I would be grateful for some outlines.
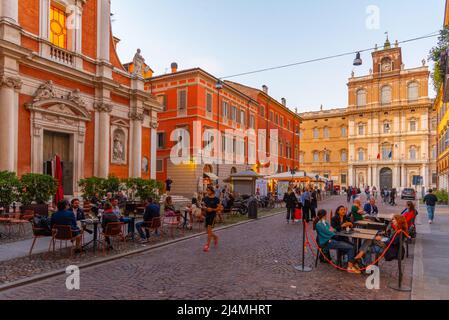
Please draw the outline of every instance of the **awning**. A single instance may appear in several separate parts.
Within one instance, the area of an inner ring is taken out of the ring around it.
[[[219,177],[216,175],[212,173],[208,173],[204,172],[204,176],[206,176],[212,180],[214,181],[219,180]]]

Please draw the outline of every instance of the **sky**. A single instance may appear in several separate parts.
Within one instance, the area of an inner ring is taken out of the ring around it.
[[[384,43],[387,31],[392,43],[426,35],[440,30],[443,24],[445,0],[224,0],[111,0],[113,16],[112,28],[115,36],[121,39],[117,49],[122,63],[131,61],[137,49],[141,49],[146,62],[158,75],[168,73],[172,62],[177,62],[180,70],[196,67],[200,67],[217,77],[224,77],[250,71],[370,48]],[[358,76],[366,75],[372,66],[371,53],[366,52],[361,55],[364,63],[359,67],[352,66],[355,55],[229,79],[256,88],[267,85],[271,96],[279,100],[284,96],[291,110],[298,108],[299,112],[319,110],[321,105],[326,109],[347,107],[347,83],[352,71]],[[436,43],[436,37],[402,45],[405,68],[419,67],[423,58],[427,59],[429,51]],[[430,93],[431,98],[435,96],[433,89]]]

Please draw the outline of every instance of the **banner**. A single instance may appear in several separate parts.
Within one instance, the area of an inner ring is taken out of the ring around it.
[[[286,192],[287,194],[288,189],[290,185],[290,182],[286,181],[279,181],[277,186],[278,188],[278,195],[281,199],[283,197]]]
[[[268,184],[267,180],[259,179],[257,180],[256,181],[256,195],[257,193],[262,197],[266,197],[268,193]]]

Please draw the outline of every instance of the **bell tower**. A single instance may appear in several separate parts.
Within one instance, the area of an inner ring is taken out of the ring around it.
[[[375,76],[378,76],[393,73],[400,73],[403,65],[402,56],[402,51],[397,41],[395,43],[393,48],[387,35],[385,43],[382,49],[378,50],[376,44],[376,50],[372,53],[373,63],[373,72]]]

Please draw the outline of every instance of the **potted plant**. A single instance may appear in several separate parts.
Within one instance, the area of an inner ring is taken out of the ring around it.
[[[11,172],[3,171],[0,174],[0,208],[4,208],[5,212],[8,213],[9,211],[10,205],[18,199],[18,192],[20,187],[20,183],[15,173]]]
[[[440,31],[440,35],[438,39],[438,45],[431,49],[429,57],[429,60],[434,62],[434,69],[432,74],[432,78],[435,90],[439,92],[442,85],[443,85],[447,67],[449,56],[448,57],[449,37],[449,26]]]
[[[83,179],[79,181],[79,185],[81,189],[82,193],[82,197],[85,201],[89,201],[98,193],[99,197],[101,198],[105,196],[104,185],[104,180],[106,179],[95,177],[91,177],[89,178]]]
[[[21,211],[23,212],[26,210],[34,210],[35,213],[41,215],[48,215],[48,203],[55,194],[57,189],[57,181],[52,176],[40,174],[26,174],[21,177],[20,182],[20,195],[19,197],[22,204]]]
[[[163,184],[155,180],[148,180],[140,178],[131,178],[126,180],[126,184],[127,188],[131,191],[133,195],[143,201],[151,197],[156,201],[159,201],[159,196],[163,189]]]

